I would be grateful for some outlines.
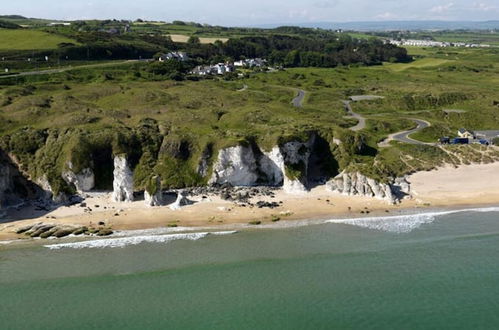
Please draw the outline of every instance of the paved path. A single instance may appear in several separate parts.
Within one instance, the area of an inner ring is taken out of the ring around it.
[[[350,117],[357,119],[359,121],[355,126],[351,127],[350,126],[350,130],[355,131],[359,131],[365,128],[366,126],[366,119],[362,116],[361,115],[354,112],[351,106],[351,101],[343,100],[345,101],[342,101],[345,106],[345,109]]]
[[[72,70],[86,68],[102,67],[119,65],[142,61],[151,61],[149,60],[126,60],[128,61],[110,62],[108,63],[90,64],[78,66],[71,66],[55,69],[42,70],[25,72],[17,73],[18,74],[4,75],[0,76],[0,78],[7,78],[38,75],[51,74],[60,73]]]
[[[389,142],[393,140],[401,142],[410,144],[425,145],[437,145],[434,143],[428,143],[416,140],[409,137],[410,135],[423,129],[431,126],[431,123],[420,119],[416,119],[410,118],[412,120],[417,124],[417,127],[411,130],[404,131],[395,133],[388,136],[388,138],[378,144],[379,147],[386,147],[390,145]]]
[[[298,93],[296,97],[292,100],[292,103],[294,107],[302,107],[303,105],[303,101],[306,94],[307,93],[303,90],[299,89],[297,91]]]

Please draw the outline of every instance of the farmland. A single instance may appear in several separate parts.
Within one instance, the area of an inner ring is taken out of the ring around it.
[[[10,51],[35,50],[56,49],[62,43],[69,43],[78,44],[75,40],[59,35],[37,30],[23,29],[0,29],[0,51]]]

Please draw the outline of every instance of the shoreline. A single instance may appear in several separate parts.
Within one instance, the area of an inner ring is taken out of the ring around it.
[[[419,172],[409,176],[412,198],[403,200],[400,204],[390,205],[385,201],[359,196],[347,196],[327,191],[323,185],[303,194],[288,194],[281,190],[275,190],[273,196],[258,196],[251,199],[252,204],[261,201],[279,204],[274,208],[262,208],[238,205],[230,201],[222,200],[218,195],[196,196],[188,196],[194,201],[193,205],[185,206],[178,210],[171,210],[168,205],[159,207],[147,207],[142,200],[129,203],[110,203],[110,193],[97,193],[89,194],[85,201],[86,206],[75,205],[67,207],[60,207],[50,212],[36,211],[34,207],[9,210],[9,216],[13,220],[0,222],[0,241],[25,240],[30,238],[14,232],[19,228],[30,224],[43,223],[60,225],[95,226],[99,223],[103,223],[114,231],[139,230],[161,228],[194,228],[209,227],[214,229],[237,225],[249,227],[260,227],[249,222],[260,221],[262,225],[273,224],[277,217],[282,222],[312,221],[390,216],[414,214],[438,210],[456,210],[470,208],[483,208],[499,206],[499,162],[485,165],[467,165],[456,168],[446,167],[427,172]]]

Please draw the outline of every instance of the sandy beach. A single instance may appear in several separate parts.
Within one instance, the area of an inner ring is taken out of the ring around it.
[[[499,163],[483,165],[468,165],[457,168],[447,167],[427,172],[421,172],[411,175],[408,180],[411,184],[411,197],[396,205],[390,205],[385,201],[364,197],[343,195],[327,191],[324,186],[319,186],[308,193],[296,195],[277,190],[274,197],[259,197],[252,200],[253,204],[260,200],[280,203],[279,207],[271,209],[236,205],[234,202],[225,201],[214,195],[190,197],[194,204],[173,211],[167,205],[159,207],[147,207],[141,199],[130,203],[112,203],[110,197],[110,193],[96,193],[88,195],[85,201],[87,207],[83,207],[78,204],[68,207],[62,207],[50,212],[36,211],[32,208],[10,209],[7,220],[0,224],[0,240],[23,238],[15,233],[16,229],[33,223],[68,224],[83,226],[97,226],[100,221],[114,230],[122,230],[143,229],[174,226],[184,227],[197,226],[213,226],[260,221],[264,223],[270,223],[277,217],[283,220],[324,219],[395,214],[412,210],[416,213],[422,209],[449,207],[495,205],[499,204]]]

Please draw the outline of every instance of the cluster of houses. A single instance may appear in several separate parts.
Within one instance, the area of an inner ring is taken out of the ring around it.
[[[194,69],[189,73],[202,76],[209,75],[223,75],[227,73],[235,72],[236,68],[260,68],[266,66],[267,63],[265,59],[256,58],[254,59],[248,59],[232,62],[220,63],[212,65],[203,66],[199,66]]]
[[[163,62],[169,60],[175,60],[183,62],[185,62],[189,60],[187,53],[183,52],[168,52],[170,53],[163,54],[159,56],[158,60],[161,62]]]
[[[402,46],[428,47],[439,47],[443,48],[448,47],[453,47],[476,48],[489,48],[491,45],[483,44],[466,43],[460,42],[445,42],[429,40],[404,39],[399,40],[393,39],[388,39],[386,42],[393,45]]]
[[[213,65],[198,66],[189,73],[201,76],[212,75],[223,75],[227,73],[235,72],[236,68],[260,68],[266,66],[267,64],[266,60],[260,58],[256,58],[252,59],[246,59],[233,62],[218,63]],[[175,60],[183,62],[189,61],[189,56],[184,52],[168,52],[170,53],[163,54],[158,57],[158,61],[163,62],[170,60]]]
[[[472,131],[462,128],[457,131],[457,137],[453,138],[448,137],[444,137],[440,138],[440,143],[443,144],[473,144],[471,143],[477,144],[488,145],[493,144],[494,139],[499,138],[499,130]]]
[[[259,58],[255,58],[253,59],[248,59],[237,61],[236,61],[232,64],[236,67],[253,68],[258,67],[262,67],[266,66],[267,63],[266,60]]]
[[[230,73],[235,71],[235,66],[231,63],[217,63],[219,64],[204,66],[198,66],[189,73],[202,76],[211,75],[223,75],[227,73]]]

